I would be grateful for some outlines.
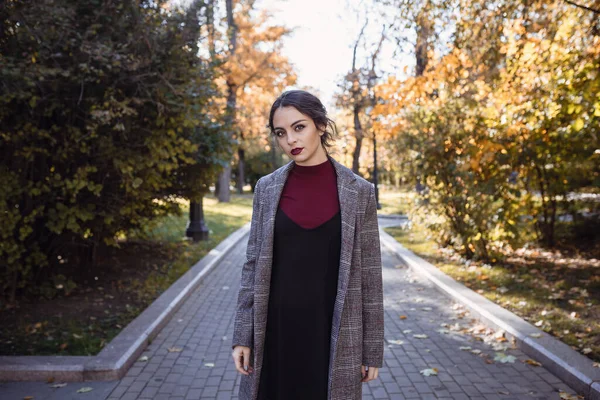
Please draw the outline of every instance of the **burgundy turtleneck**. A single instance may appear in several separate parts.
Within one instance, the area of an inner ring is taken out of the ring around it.
[[[321,164],[310,166],[303,166],[295,164],[290,171],[281,195],[279,206],[286,215],[302,228],[309,229],[315,228],[328,221],[340,211],[337,187],[337,178],[334,166],[329,159]]]

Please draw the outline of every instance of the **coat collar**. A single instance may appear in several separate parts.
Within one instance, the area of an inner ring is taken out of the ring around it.
[[[356,181],[356,175],[348,168],[338,162],[329,155],[327,155],[328,159],[332,162],[336,172],[338,184],[338,189],[351,185]],[[283,190],[283,186],[287,180],[290,172],[294,165],[294,161],[291,161],[280,168],[273,172],[273,185],[280,186]],[[276,196],[276,197],[279,202],[279,196]]]

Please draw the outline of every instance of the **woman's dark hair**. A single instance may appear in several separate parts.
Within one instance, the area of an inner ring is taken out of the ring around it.
[[[328,118],[326,110],[322,103],[317,97],[310,93],[302,90],[291,90],[283,93],[276,99],[271,108],[269,118],[269,128],[274,135],[273,117],[276,110],[285,107],[293,107],[303,114],[311,118],[318,130],[325,131],[321,138],[321,143],[326,149],[332,146],[332,143],[337,132],[337,128],[334,121]]]

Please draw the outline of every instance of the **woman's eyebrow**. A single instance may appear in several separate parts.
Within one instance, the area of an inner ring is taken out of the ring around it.
[[[296,121],[291,124],[290,126],[293,127],[300,122],[306,121],[305,119],[301,119],[301,120]],[[275,127],[274,130],[279,129],[284,129],[280,127]]]

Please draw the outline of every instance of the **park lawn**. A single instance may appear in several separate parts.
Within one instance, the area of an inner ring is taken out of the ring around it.
[[[451,251],[439,248],[431,238],[423,227],[413,225],[411,229],[389,228],[384,229],[404,246],[429,262],[454,279],[547,332],[596,362],[600,362],[600,261],[581,257],[568,258],[540,249],[520,249],[510,254],[506,254],[504,261],[491,265],[479,262],[469,262],[462,259]]]
[[[381,210],[377,213],[388,214],[395,214],[408,215],[415,198],[414,194],[409,191],[390,191],[382,187],[379,191],[379,202],[381,206]]]
[[[16,307],[2,310],[3,323],[0,329],[0,355],[95,355],[130,322],[136,317],[166,289],[215,246],[251,219],[252,205],[252,195],[232,195],[231,203],[220,203],[212,195],[204,199],[205,220],[210,232],[209,241],[195,243],[184,238],[188,214],[188,205],[182,202],[182,215],[173,215],[160,219],[156,225],[144,232],[120,242],[120,248],[105,248],[99,258],[99,262],[92,274],[75,282],[77,286],[69,296],[62,296],[51,299],[37,298],[22,298]]]

